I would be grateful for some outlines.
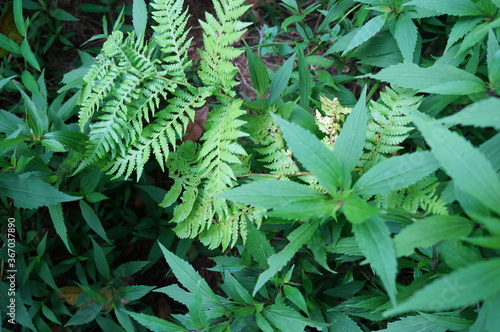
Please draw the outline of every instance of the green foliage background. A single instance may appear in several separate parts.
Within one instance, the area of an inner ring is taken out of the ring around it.
[[[0,82],[2,106],[0,113],[0,191],[2,220],[15,219],[15,229],[2,222],[0,311],[3,331],[50,331],[58,325],[70,330],[157,331],[498,331],[500,322],[496,314],[500,305],[500,47],[500,3],[496,0],[364,0],[259,2],[252,10],[245,1],[213,0],[213,9],[200,20],[202,47],[193,58],[189,11],[182,0],[133,1],[132,6],[115,9],[112,2],[81,7],[90,13],[103,14],[103,33],[94,35],[88,42],[103,41],[99,46],[79,50],[78,67],[58,78],[43,65],[43,56],[55,42],[75,50],[68,35],[62,33],[65,24],[79,19],[52,3],[15,0],[3,7],[0,40],[3,46]],[[203,136],[197,142],[181,140],[199,111],[210,109]],[[248,64],[250,91],[238,89],[241,68],[235,64],[243,58]],[[9,296],[8,264],[16,261],[16,297]],[[9,324],[6,308],[13,297],[16,303],[15,324]],[[16,234],[15,251],[9,250],[9,234]],[[173,312],[160,315],[167,297]],[[257,37],[242,42],[246,32]],[[212,262],[199,267],[200,258]],[[49,34],[36,33],[45,26]]]

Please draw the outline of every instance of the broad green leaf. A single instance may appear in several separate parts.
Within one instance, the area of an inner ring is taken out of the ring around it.
[[[6,36],[4,34],[0,33],[0,44],[4,50],[13,53],[20,53],[20,48],[18,44]]]
[[[451,273],[438,279],[415,293],[410,299],[391,309],[385,312],[386,315],[393,315],[416,310],[429,311],[436,311],[456,309],[471,305],[475,305],[477,302],[486,300],[496,295],[500,292],[500,258],[493,258],[488,260],[472,264]]]
[[[23,14],[22,9],[23,11],[23,1],[21,0],[14,0],[13,4],[14,6],[13,7],[14,19],[16,27],[20,35],[24,37],[26,36],[27,25],[25,21],[24,22]]]
[[[342,54],[344,56],[348,52],[356,47],[360,45],[368,40],[381,30],[384,25],[386,21],[386,15],[378,15],[371,19],[362,26],[356,33],[345,49]]]
[[[370,218],[378,214],[379,210],[372,206],[355,194],[351,194],[343,199],[342,209],[347,219],[352,223],[361,223]]]
[[[66,224],[65,224],[62,206],[59,202],[58,204],[50,205],[48,207],[49,213],[51,217],[54,228],[56,232],[59,236],[65,245],[69,252],[72,252],[69,242],[67,232]]]
[[[106,318],[103,316],[98,315],[95,319],[102,331],[124,332],[126,332],[126,330],[115,322],[112,318]]]
[[[15,174],[11,172],[5,172],[0,174],[0,193],[14,199],[14,205],[18,208],[34,209],[39,207],[53,205],[62,202],[66,202],[81,199],[80,197],[71,196],[59,191],[49,184],[45,182],[35,173]]]
[[[284,205],[278,206],[266,214],[270,217],[276,217],[291,220],[306,220],[327,218],[332,215],[337,208],[336,204],[325,196],[325,197],[303,200],[297,201]]]
[[[474,28],[477,24],[481,22],[481,18],[477,17],[460,17],[454,25],[449,34],[447,44],[445,49],[445,53],[450,49],[453,44],[463,37]]]
[[[273,304],[275,305],[266,306],[263,311],[264,317],[273,325],[282,331],[304,331],[305,326],[317,327],[318,328],[327,327],[328,324],[321,323],[302,316],[299,312],[287,306],[278,304]]]
[[[280,96],[285,90],[287,86],[293,69],[293,65],[295,57],[294,53],[277,71],[272,79],[270,90],[270,94],[268,100],[268,105],[272,105],[276,103],[276,102]]]
[[[466,35],[464,39],[460,44],[460,48],[458,52],[461,53],[465,51],[478,44],[478,42],[482,40],[488,33],[490,29],[494,29],[500,26],[500,16],[492,21],[487,20],[487,21],[479,24],[475,27]]]
[[[106,232],[103,227],[99,218],[94,211],[85,201],[81,200],[79,203],[83,218],[84,218],[88,226],[93,230],[102,238],[106,241],[111,244],[111,242],[108,238]]]
[[[371,195],[388,193],[392,191],[401,189],[413,184],[436,170],[439,166],[438,162],[431,153],[427,152],[418,152],[392,157],[377,164],[371,168],[354,184],[353,188],[358,195]]]
[[[479,246],[492,249],[500,249],[500,236],[486,236],[484,237],[469,237],[464,239],[464,240],[477,246]]]
[[[267,261],[269,257],[275,253],[275,252],[270,243],[267,239],[264,234],[257,229],[253,222],[247,219],[247,240],[246,245],[248,250],[255,260],[255,261],[259,263],[261,267],[265,269],[269,268],[269,265]]]
[[[484,15],[480,7],[475,3],[469,0],[442,0],[438,1],[430,0],[415,0],[408,2],[404,5],[412,5],[436,11],[440,13],[451,15],[462,16],[467,16]]]
[[[389,322],[386,329],[380,330],[377,332],[399,332],[403,331],[406,332],[443,332],[447,331],[447,329],[427,320],[421,316],[408,316],[393,322]]]
[[[484,301],[481,306],[478,316],[476,320],[469,330],[471,332],[495,332],[500,324],[500,315],[498,315],[498,308],[500,308],[500,292],[491,298]],[[500,2],[499,5],[500,8]]]
[[[256,322],[258,326],[262,331],[267,332],[274,332],[275,330],[273,328],[265,318],[263,314],[259,312],[257,312],[256,315]]]
[[[299,85],[300,107],[304,109],[309,109],[309,102],[310,104],[309,98],[311,97],[312,85],[313,84],[311,75],[308,64],[307,64],[303,49],[298,49],[298,60],[299,80],[300,84]]]
[[[311,238],[318,227],[318,222],[313,222],[311,223],[305,223],[296,229],[287,237],[290,242],[281,252],[274,254],[268,259],[269,267],[268,269],[259,275],[252,294],[254,297],[257,292],[264,284],[284,267],[287,263],[307,241]]]
[[[216,195],[215,197],[227,199],[233,201],[264,208],[273,208],[303,200],[319,199],[327,197],[325,195],[305,185],[290,181],[272,180],[265,180],[242,185],[232,189],[224,193]]]
[[[203,302],[200,289],[199,289],[194,292],[194,299],[193,303],[189,307],[189,315],[195,327],[202,330],[209,330],[209,322],[206,314],[204,310]]]
[[[143,0],[133,0],[132,7],[132,19],[134,28],[136,35],[140,38],[144,37],[147,23],[148,13],[145,1]]]
[[[224,284],[220,286],[228,296],[234,300],[241,304],[254,305],[255,301],[247,290],[226,270],[224,273]]]
[[[301,310],[307,314],[309,314],[306,302],[304,297],[298,288],[292,286],[287,284],[283,285],[283,290],[286,297],[288,299],[294,304]]]
[[[218,304],[220,302],[217,296],[206,282],[194,269],[190,264],[178,257],[167,249],[160,243],[158,243],[163,253],[166,260],[172,271],[177,278],[180,283],[187,289],[194,294],[199,288],[203,301],[207,301],[214,302]]]
[[[329,332],[362,332],[363,330],[348,316],[340,312],[334,311],[328,311],[326,314],[327,322],[331,324],[328,329]]]
[[[124,305],[120,302],[118,302],[114,304],[116,304],[116,308],[114,311],[114,313],[117,319],[120,326],[124,328],[127,332],[133,332],[137,329],[134,325],[130,315],[127,314]]]
[[[154,332],[161,332],[165,331],[178,332],[176,331],[183,332],[187,332],[190,331],[178,325],[160,318],[153,316],[141,313],[137,313],[125,310],[122,311],[127,314],[133,318],[142,325]]]
[[[452,125],[461,124],[465,126],[471,125],[473,126],[486,128],[487,127],[493,127],[498,130],[500,130],[500,101],[498,98],[490,97],[491,98],[484,99],[474,103],[466,107],[460,111],[450,116],[435,120],[444,124],[448,124]]]
[[[245,45],[248,60],[248,64],[252,82],[256,90],[259,97],[263,97],[267,91],[269,87],[270,80],[268,71],[263,62],[261,56],[256,56],[253,52],[248,46],[244,40],[243,41]]]
[[[448,175],[454,180],[456,186],[469,195],[470,195],[495,212],[500,213],[500,204],[497,203],[500,196],[500,180],[496,172],[483,154],[462,136],[448,130],[441,125],[429,122],[426,117],[416,111],[410,110],[410,116],[420,131],[431,148],[434,155]]]
[[[478,262],[482,260],[481,254],[477,248],[473,247],[469,247],[465,246],[459,242],[447,241],[443,241],[437,245],[438,252],[440,253],[447,265],[456,270],[467,266],[476,262]]]
[[[334,195],[339,185],[343,183],[342,176],[342,172],[338,161],[333,152],[328,149],[325,144],[318,139],[315,135],[299,126],[284,120],[275,115],[271,115],[279,125],[288,147],[291,149],[294,156],[306,169],[314,174],[320,183],[330,194]]]
[[[67,146],[71,149],[78,151],[84,149],[85,145],[84,145],[87,139],[86,135],[82,133],[74,131],[65,130],[63,131],[55,131],[44,134],[44,138],[49,139],[53,139]]]
[[[29,139],[29,138],[24,136],[20,136],[20,137],[5,139],[1,140],[0,143],[0,154],[5,153],[3,152],[7,151],[15,146],[16,146],[22,142],[30,140]]]
[[[120,277],[129,277],[139,271],[146,266],[150,262],[146,261],[131,261],[122,264],[115,269],[113,273],[115,276]]]
[[[399,48],[402,54],[404,59],[409,63],[414,63],[413,58],[417,42],[417,37],[418,33],[417,28],[413,22],[412,19],[403,13],[398,16],[396,21],[394,30],[393,34]]]
[[[84,306],[76,312],[64,326],[70,326],[81,325],[93,321],[102,309],[105,303],[94,302]]]
[[[347,188],[351,186],[351,173],[358,163],[363,151],[366,138],[368,111],[366,105],[366,86],[365,86],[358,101],[347,117],[345,122],[343,125],[339,135],[336,139],[333,152],[343,172],[344,188]]]
[[[109,264],[103,251],[99,244],[96,243],[94,239],[90,237],[91,240],[93,245],[93,256],[96,266],[97,270],[104,280],[109,280],[110,278],[110,273]]]
[[[355,238],[373,270],[380,278],[393,304],[395,304],[396,298],[396,285],[395,281],[397,270],[397,264],[395,252],[389,230],[383,219],[379,216],[375,216],[362,223],[353,224],[352,226]]]
[[[20,48],[20,52],[29,64],[39,71],[41,71],[38,61],[35,55],[31,49],[29,44],[27,40],[25,38],[21,43]]]
[[[443,316],[439,315],[428,314],[421,312],[420,315],[424,317],[428,321],[433,323],[448,330],[455,331],[459,331],[466,330],[473,323],[469,320],[460,318]]]
[[[150,292],[156,287],[154,286],[136,285],[133,285],[129,286],[125,286],[118,290],[117,294],[119,297],[131,302],[137,300],[141,298]]]
[[[470,234],[474,226],[470,220],[457,216],[441,216],[435,215],[418,221],[406,227],[398,234],[394,238],[394,242],[396,250],[398,256],[407,256],[411,255],[416,247],[426,247],[431,246],[441,241],[446,240],[454,241],[465,237]]]
[[[406,88],[413,89],[423,92],[442,94],[461,95],[467,95],[486,91],[486,87],[483,81],[474,75],[464,70],[449,65],[441,64],[434,64],[432,67],[422,68],[412,63],[401,63],[381,70],[378,74],[368,76],[373,78]]]

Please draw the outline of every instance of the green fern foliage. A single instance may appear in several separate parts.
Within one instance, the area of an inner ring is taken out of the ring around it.
[[[233,87],[238,84],[234,79],[236,72],[236,68],[230,61],[240,55],[243,51],[230,46],[240,38],[244,29],[250,24],[239,21],[239,18],[250,8],[245,0],[214,0],[213,2],[217,18],[210,13],[206,13],[206,22],[200,21],[202,27],[204,32],[203,37],[205,49],[199,51],[202,59],[200,77],[205,85],[216,90],[221,90],[226,94],[234,96]]]
[[[366,171],[374,165],[383,160],[397,153],[403,147],[399,145],[408,137],[413,127],[409,126],[411,122],[408,116],[408,108],[416,109],[418,107],[421,97],[414,96],[414,92],[407,90],[393,90],[387,87],[385,93],[381,93],[379,102],[371,102],[369,108],[373,119],[369,122],[368,127],[367,138],[365,146],[365,152],[361,158],[361,166]]]

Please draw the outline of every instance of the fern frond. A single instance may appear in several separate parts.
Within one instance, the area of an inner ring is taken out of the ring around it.
[[[211,195],[221,193],[232,187],[236,178],[231,164],[241,164],[240,156],[246,155],[246,151],[237,142],[238,139],[248,135],[239,129],[245,122],[238,118],[246,112],[241,109],[242,100],[232,102],[226,106],[223,105],[216,108],[211,112],[210,117],[206,125],[206,131],[201,139],[203,146],[199,156],[200,166],[200,176],[209,179],[206,188],[207,192]]]
[[[205,85],[215,87],[221,90],[226,94],[234,96],[234,91],[231,89],[238,84],[234,79],[236,68],[230,61],[241,54],[244,50],[238,50],[230,46],[240,38],[244,31],[243,30],[250,24],[239,21],[239,18],[250,8],[244,0],[213,0],[214,6],[216,12],[217,18],[207,12],[205,18],[207,22],[199,21],[204,31],[203,37],[205,49],[200,51],[201,59],[201,71],[199,75]]]
[[[403,147],[399,146],[408,136],[413,127],[408,126],[411,121],[408,116],[408,108],[416,109],[418,107],[421,97],[416,97],[412,91],[397,90],[393,90],[387,87],[385,92],[381,93],[380,98],[381,100],[377,102],[371,102],[369,108],[372,118],[368,125],[367,137],[365,145],[365,153],[361,156],[360,165],[366,171],[374,165],[383,160],[397,153]]]

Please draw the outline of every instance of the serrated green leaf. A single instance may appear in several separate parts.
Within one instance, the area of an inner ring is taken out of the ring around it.
[[[173,332],[187,332],[190,331],[178,325],[160,318],[153,316],[141,313],[137,313],[125,310],[122,311],[133,318],[142,325],[154,332],[170,331]]]
[[[448,175],[454,180],[455,185],[469,195],[470,195],[495,212],[500,213],[500,204],[497,203],[500,196],[500,180],[496,172],[483,154],[462,136],[448,130],[441,125],[429,122],[429,118],[416,111],[410,110],[410,116],[420,131],[431,148],[434,155]]]
[[[467,16],[484,15],[480,7],[475,3],[469,0],[442,0],[438,2],[433,0],[415,0],[408,2],[404,5],[412,5],[436,11],[440,13],[451,15],[462,16]]]
[[[332,215],[336,208],[336,204],[332,200],[325,197],[309,199],[297,201],[277,207],[267,213],[268,217],[276,217],[291,220],[313,220],[327,218]]]
[[[55,282],[50,269],[46,261],[41,261],[38,275],[44,282],[52,288],[57,291],[59,291],[59,289],[55,283]]]
[[[362,223],[353,224],[352,227],[356,240],[375,273],[379,276],[393,304],[395,304],[396,298],[396,285],[395,281],[397,270],[397,264],[395,252],[389,230],[383,219],[379,216],[375,216]]]
[[[465,330],[470,327],[473,323],[469,320],[455,317],[450,317],[432,314],[428,314],[421,312],[420,315],[424,317],[426,320],[446,329],[446,330],[459,331]]]
[[[259,97],[263,97],[267,91],[269,87],[270,80],[268,71],[263,62],[261,56],[256,56],[248,46],[244,40],[243,41],[245,44],[246,52],[248,60],[248,64],[252,82],[256,90]]]
[[[132,262],[127,262],[122,264],[119,266],[114,270],[114,274],[118,277],[128,277],[134,274],[139,271],[149,263],[148,261],[130,261]]]
[[[274,332],[275,330],[273,328],[265,318],[263,314],[259,312],[257,312],[256,315],[256,322],[258,326],[262,331],[267,332]]]
[[[94,302],[84,306],[76,312],[64,326],[66,327],[69,326],[83,325],[84,324],[93,321],[99,313],[105,304],[105,303]]]
[[[42,206],[48,206],[63,202],[73,201],[81,199],[80,197],[71,196],[59,191],[49,184],[45,182],[35,173],[15,174],[11,172],[5,172],[0,174],[0,193],[14,199],[14,205],[19,208],[33,209]]]
[[[439,326],[434,323],[429,321],[421,316],[408,316],[396,321],[388,323],[387,328],[379,331],[380,332],[398,332],[402,331],[409,332],[444,332],[448,329]]]
[[[309,109],[309,106],[312,88],[312,79],[308,64],[307,65],[306,59],[304,55],[304,50],[300,49],[298,51],[298,61],[299,79],[300,83],[299,86],[300,106],[304,109]]]
[[[410,299],[391,309],[385,312],[385,315],[392,315],[416,310],[429,311],[435,311],[455,309],[470,305],[475,305],[477,302],[486,300],[496,295],[500,292],[500,258],[494,258],[489,260],[471,264],[440,278],[416,292]]]
[[[284,120],[275,115],[271,115],[279,125],[286,142],[295,157],[306,169],[314,174],[320,183],[330,194],[334,195],[341,182],[343,184],[342,173],[339,162],[333,153],[315,135],[299,126]]]
[[[138,37],[141,38],[144,36],[146,28],[147,23],[148,13],[146,6],[145,0],[133,0],[132,7],[132,19],[135,32]]]
[[[278,304],[273,304],[275,305],[266,306],[263,311],[264,317],[272,324],[282,331],[304,331],[306,325],[308,326],[320,328],[327,327],[329,324],[320,323],[304,317],[298,312],[291,308],[287,306]]]
[[[327,322],[332,324],[327,331],[331,332],[363,332],[359,326],[348,316],[340,312],[332,311],[328,311],[326,314]]]
[[[437,247],[438,251],[444,259],[447,265],[456,270],[467,266],[476,262],[480,262],[482,258],[478,249],[471,247],[467,247],[462,244],[458,242],[445,241],[438,244]]]
[[[216,195],[215,197],[227,199],[232,201],[239,202],[259,207],[268,208],[275,208],[286,204],[290,204],[299,201],[325,198],[325,195],[305,185],[290,181],[272,180],[265,180],[242,185],[224,193]]]
[[[480,308],[478,316],[476,320],[469,330],[471,332],[495,332],[500,324],[500,315],[498,315],[498,309],[500,306],[500,292],[498,294],[489,299],[485,300]]]
[[[78,132],[66,130],[62,131],[55,131],[44,134],[44,138],[48,139],[52,139],[57,141],[69,147],[70,149],[78,151],[83,149],[86,139],[87,141],[87,137],[85,134]]]
[[[19,47],[20,52],[29,64],[33,67],[39,71],[41,71],[39,64],[35,55],[32,51],[28,42],[25,38],[21,43],[20,48]]]
[[[247,290],[226,270],[224,273],[224,284],[220,286],[228,296],[234,300],[241,304],[254,305],[255,301]]]
[[[171,206],[179,197],[182,192],[182,181],[178,179],[176,179],[174,183],[167,193],[159,204],[159,206],[165,208]]]
[[[206,282],[194,269],[190,264],[178,257],[167,249],[160,243],[158,243],[162,251],[167,262],[180,283],[187,289],[194,294],[199,288],[203,301],[216,302],[213,304],[218,304],[220,302],[217,296]]]
[[[293,68],[294,61],[295,57],[294,53],[277,71],[272,79],[270,90],[270,94],[268,100],[268,105],[270,106],[276,103],[276,102],[280,96],[285,90],[290,78]]]
[[[207,316],[204,310],[203,302],[200,289],[194,292],[194,299],[192,303],[189,307],[189,315],[195,327],[199,328],[197,329],[208,330],[209,328],[209,324]]]
[[[267,260],[271,255],[276,254],[270,243],[262,232],[261,232],[255,227],[254,223],[247,219],[247,240],[246,245],[248,250],[255,260],[255,261],[259,263],[261,267],[265,269],[270,268]]]
[[[22,142],[29,140],[29,138],[24,136],[19,137],[6,139],[1,140],[0,143],[0,154],[1,154]]]
[[[355,194],[351,194],[343,199],[342,209],[347,219],[352,223],[361,223],[379,213],[378,209],[370,205],[364,200]]]
[[[392,191],[401,189],[413,184],[436,170],[440,166],[438,162],[430,152],[419,152],[392,157],[377,164],[364,173],[358,181],[354,184],[353,188],[358,195],[365,195],[384,194]]]
[[[294,287],[290,285],[286,284],[283,286],[283,290],[286,297],[289,300],[294,304],[301,310],[307,314],[309,315],[309,314],[306,302],[304,297],[300,291],[300,290],[295,287]]]
[[[460,17],[454,25],[449,34],[447,44],[445,49],[445,53],[450,49],[453,44],[463,37],[474,28],[477,24],[481,22],[481,18],[477,17]]]
[[[134,285],[130,286],[126,286],[121,288],[117,293],[119,297],[131,302],[137,300],[141,298],[150,292],[156,287],[154,286],[137,285]]]
[[[110,279],[110,273],[109,264],[102,249],[99,244],[96,243],[94,239],[90,237],[91,240],[93,245],[93,250],[94,254],[93,256],[96,266],[97,270],[102,277],[103,277],[105,281]]]
[[[466,107],[460,111],[448,117],[441,118],[437,121],[444,124],[448,124],[452,125],[461,124],[466,126],[470,125],[478,127],[493,127],[498,130],[500,130],[500,100],[497,98],[491,97],[486,99],[476,102]]]
[[[268,258],[269,268],[259,275],[253,291],[253,297],[264,284],[284,267],[287,263],[306,242],[311,238],[318,227],[318,221],[310,223],[305,223],[293,231],[288,237],[290,243],[280,252]]]
[[[399,48],[404,59],[409,63],[414,63],[413,58],[417,42],[417,38],[418,34],[417,28],[413,22],[412,19],[403,13],[398,17],[396,21],[393,35],[397,42]]]
[[[85,201],[81,200],[79,203],[83,218],[84,218],[88,226],[93,230],[102,238],[106,241],[111,244],[111,242],[108,238],[106,232],[103,227],[99,218],[94,211]]]
[[[366,105],[366,86],[365,86],[355,106],[348,115],[340,133],[335,142],[333,153],[338,161],[343,173],[343,186],[346,188],[350,187],[352,179],[351,173],[358,163],[363,151],[366,138],[368,111]]]
[[[423,68],[411,63],[401,63],[381,70],[380,72],[374,75],[369,75],[370,77],[402,87],[430,93],[457,95],[467,95],[486,91],[486,87],[483,81],[474,75],[463,70],[450,65],[436,64],[427,68]]]
[[[432,216],[419,220],[412,224],[406,227],[398,234],[394,238],[394,242],[396,250],[398,256],[407,256],[411,255],[416,247],[424,247],[431,246],[441,241],[446,240],[454,241],[465,237],[470,234],[474,225],[470,220],[457,216]]]
[[[345,49],[342,54],[344,56],[348,52],[356,47],[360,45],[368,40],[381,30],[384,25],[386,21],[386,15],[378,15],[371,19],[362,26],[356,33]]]

